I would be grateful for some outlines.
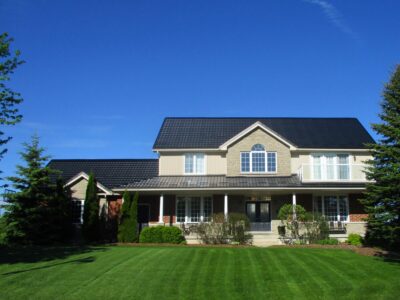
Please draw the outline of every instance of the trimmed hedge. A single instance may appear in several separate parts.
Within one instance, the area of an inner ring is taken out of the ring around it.
[[[177,227],[171,226],[157,226],[153,227],[147,227],[142,230],[140,234],[139,241],[141,243],[164,243],[179,244],[185,242],[185,239],[183,235],[181,230]]]

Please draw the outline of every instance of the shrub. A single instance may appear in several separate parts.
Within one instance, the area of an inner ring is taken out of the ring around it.
[[[353,234],[349,234],[347,241],[348,244],[355,246],[362,246],[363,242],[363,237],[362,239],[361,235],[352,233]]]
[[[137,242],[138,238],[137,210],[138,202],[138,198],[139,196],[137,192],[133,196],[133,194],[126,191],[123,196],[124,200],[122,207],[119,225],[118,228],[118,242]]]
[[[230,213],[226,221],[224,214],[215,214],[213,217],[211,222],[207,223],[202,223],[198,225],[197,232],[203,243],[208,244],[229,244],[227,243],[236,244],[251,244],[252,240],[252,235],[247,232],[250,228],[250,223],[246,215],[237,213]]]
[[[316,244],[325,245],[338,245],[339,243],[340,242],[336,239],[332,238],[326,238],[328,239],[324,239],[316,241]]]
[[[172,226],[168,227],[163,227],[162,232],[162,239],[163,243],[167,243],[178,244],[182,243],[186,240],[185,239],[180,228]]]
[[[171,226],[172,227],[166,226],[157,226],[153,227],[147,227],[142,230],[140,234],[139,241],[141,243],[169,243],[178,244],[182,243],[186,240],[183,236],[182,232],[179,228]]]

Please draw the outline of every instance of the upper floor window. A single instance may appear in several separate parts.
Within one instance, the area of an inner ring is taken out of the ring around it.
[[[78,200],[74,199],[73,201],[72,199],[72,223],[75,224],[82,224],[83,222],[83,216],[84,204],[84,200]]]
[[[326,153],[324,154],[312,154],[312,178],[316,180],[345,180],[350,179],[350,175],[349,154],[342,154]]]
[[[277,157],[276,152],[266,152],[264,146],[260,144],[256,144],[252,147],[250,152],[241,152],[241,173],[275,173],[277,168],[276,159]]]
[[[185,174],[205,174],[205,158],[204,154],[200,153],[194,153],[192,154],[185,154],[185,159],[184,168]]]

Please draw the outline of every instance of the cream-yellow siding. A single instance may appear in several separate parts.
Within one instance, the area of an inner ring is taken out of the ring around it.
[[[83,178],[82,178],[71,186],[70,187],[73,200],[74,199],[84,200],[85,198],[86,191],[87,185],[87,180]]]

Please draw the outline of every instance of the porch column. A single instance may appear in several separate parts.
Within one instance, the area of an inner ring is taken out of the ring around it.
[[[162,193],[160,196],[159,211],[159,223],[163,223],[163,219],[164,203],[164,197]]]
[[[293,192],[292,197],[293,213],[294,218],[296,218],[296,212],[295,208],[296,204],[296,194],[294,193]]]
[[[228,196],[229,195],[225,194],[224,199],[224,215],[227,220],[228,214]]]

